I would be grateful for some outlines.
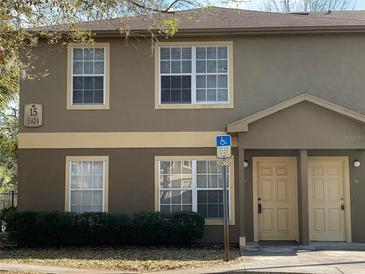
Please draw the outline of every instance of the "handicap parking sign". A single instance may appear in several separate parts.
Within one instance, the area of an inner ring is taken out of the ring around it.
[[[229,135],[222,135],[216,137],[217,156],[218,159],[223,159],[230,158],[231,156],[231,136]]]

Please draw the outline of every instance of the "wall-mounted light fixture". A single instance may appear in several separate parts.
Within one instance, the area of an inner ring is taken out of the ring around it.
[[[353,161],[353,166],[356,168],[360,167],[361,163],[360,161],[356,159],[356,160]]]
[[[245,168],[246,168],[250,165],[249,164],[247,160],[244,160],[244,165],[243,163],[244,167]]]

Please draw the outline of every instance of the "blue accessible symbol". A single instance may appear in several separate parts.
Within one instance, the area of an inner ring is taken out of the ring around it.
[[[226,146],[231,146],[231,136],[229,135],[223,135],[221,136],[217,136],[216,139],[216,145],[217,147]]]

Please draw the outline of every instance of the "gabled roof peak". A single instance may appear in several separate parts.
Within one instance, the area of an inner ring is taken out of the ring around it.
[[[299,95],[286,100],[281,102],[262,110],[247,116],[237,121],[228,124],[226,130],[228,133],[247,132],[249,124],[274,114],[280,111],[288,108],[305,101],[310,102],[314,104],[333,111],[360,122],[365,123],[365,115],[351,110],[342,106],[333,103],[322,99],[318,97],[305,93]]]

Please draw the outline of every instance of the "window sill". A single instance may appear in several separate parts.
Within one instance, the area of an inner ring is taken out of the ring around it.
[[[222,220],[205,220],[205,225],[209,226],[218,225],[224,225],[224,221]],[[235,225],[235,221],[233,220],[229,220],[229,225]]]
[[[108,110],[110,109],[109,105],[105,104],[106,105],[69,105],[67,106],[67,110]]]
[[[233,103],[228,103],[226,104],[159,104],[155,105],[155,109],[229,109],[233,108]]]

